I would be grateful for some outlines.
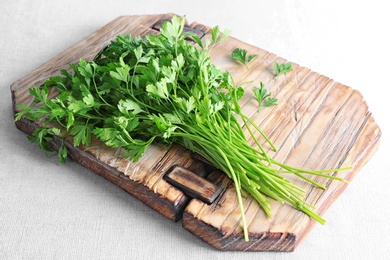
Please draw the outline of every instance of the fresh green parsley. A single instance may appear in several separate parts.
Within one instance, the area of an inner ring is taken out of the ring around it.
[[[292,71],[293,67],[292,68],[292,63],[281,63],[275,62],[273,63],[274,67],[274,73],[275,77],[277,77],[288,72]]]
[[[76,64],[71,64],[71,71],[61,70],[61,75],[53,76],[40,86],[31,87],[30,93],[34,98],[35,105],[30,107],[24,104],[19,105],[15,120],[24,118],[42,123],[29,139],[38,143],[43,150],[51,151],[49,143],[55,138],[73,140],[73,146],[89,145],[93,135],[108,146],[116,148],[123,148],[125,152],[123,156],[133,161],[138,161],[150,145],[156,142],[168,144],[178,143],[201,155],[230,177],[233,181],[237,194],[237,199],[241,214],[244,239],[249,239],[242,196],[242,192],[251,194],[263,209],[267,216],[271,217],[271,204],[269,198],[285,203],[289,203],[321,223],[326,221],[314,212],[313,208],[304,201],[305,192],[281,176],[286,172],[297,175],[319,187],[325,188],[320,184],[304,176],[304,174],[312,174],[334,179],[340,179],[323,173],[294,168],[279,162],[268,156],[260,141],[254,136],[257,131],[266,141],[266,146],[275,149],[269,139],[250,118],[242,113],[239,102],[244,93],[243,88],[235,85],[229,72],[223,72],[212,64],[208,50],[224,38],[226,34],[220,32],[218,26],[211,30],[212,42],[204,42],[191,33],[183,33],[185,18],[173,17],[172,22],[164,23],[159,35],[146,35],[143,39],[139,36],[120,35],[97,54],[93,60],[89,61],[82,59]],[[261,85],[256,95],[260,102],[266,106],[275,103],[269,96]],[[67,155],[67,147],[63,141],[58,153],[60,161],[64,161]],[[242,123],[256,143],[256,148],[249,144],[242,128]],[[236,51],[243,62],[251,62],[254,58],[253,54],[246,59],[246,52]],[[189,36],[193,37],[200,48],[184,40]],[[49,98],[49,93],[53,87],[58,93],[57,97]]]
[[[259,109],[261,109],[261,107],[266,107],[273,106],[277,105],[277,98],[271,97],[271,95],[264,86],[264,85],[261,81],[260,83],[260,87],[254,87],[253,90],[255,96],[257,100],[259,105]]]
[[[248,52],[246,49],[236,48],[235,48],[231,54],[231,58],[246,66],[247,70],[248,68],[248,64],[258,57],[258,55],[256,54],[254,54],[247,56]]]

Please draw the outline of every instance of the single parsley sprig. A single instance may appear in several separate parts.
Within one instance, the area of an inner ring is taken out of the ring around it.
[[[264,85],[261,81],[260,83],[260,87],[254,87],[253,90],[255,96],[258,102],[260,111],[261,107],[266,107],[273,106],[277,105],[277,98],[271,97],[271,95],[264,86]]]
[[[62,69],[60,76],[53,76],[41,85],[30,89],[35,105],[30,107],[24,104],[16,106],[21,111],[16,114],[15,120],[19,120],[23,117],[35,121],[39,121],[41,125],[33,134],[32,141],[37,142],[44,150],[50,150],[49,142],[55,137],[65,140],[71,138],[74,146],[89,145],[93,135],[108,146],[125,150],[123,156],[137,162],[152,143],[158,142],[168,144],[177,143],[201,155],[230,177],[233,181],[237,196],[238,205],[241,213],[244,238],[247,242],[249,238],[242,195],[243,190],[252,195],[263,209],[267,216],[271,217],[270,198],[283,203],[289,203],[319,222],[324,223],[324,219],[313,211],[313,207],[304,201],[305,192],[282,177],[281,173],[292,173],[321,188],[326,188],[305,176],[306,174],[341,180],[342,179],[316,171],[300,169],[280,163],[268,156],[259,140],[255,136],[257,131],[265,140],[266,145],[276,150],[269,139],[251,119],[242,113],[239,101],[244,94],[243,88],[236,86],[229,72],[223,72],[211,63],[211,58],[206,50],[211,44],[202,45],[197,39],[200,49],[185,40],[187,36],[197,37],[189,33],[183,33],[184,19],[173,17],[171,22],[164,23],[159,35],[147,35],[143,38],[129,35],[118,35],[116,39],[98,53],[92,61],[81,59],[78,64],[71,64],[72,73]],[[269,97],[261,85],[259,92],[261,103],[268,104]],[[214,43],[224,37],[217,28],[211,31]],[[61,162],[65,159],[67,148],[63,142],[58,155]],[[255,143],[255,147],[249,144],[242,128],[242,123]],[[53,88],[58,92],[58,96],[50,99],[49,94]]]
[[[231,58],[241,63],[246,66],[247,70],[248,68],[248,64],[258,57],[258,55],[256,54],[251,55],[247,56],[248,51],[246,49],[236,48],[235,48],[231,54]]]
[[[274,69],[275,77],[277,77],[288,72],[292,71],[292,63],[282,63],[274,62],[273,65],[274,65]]]

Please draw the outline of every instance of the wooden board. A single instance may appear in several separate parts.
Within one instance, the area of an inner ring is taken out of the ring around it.
[[[237,84],[247,81],[253,81],[252,85],[244,85],[247,90],[241,101],[243,112],[258,124],[275,144],[278,149],[276,153],[269,151],[271,156],[280,161],[298,167],[310,169],[319,169],[352,166],[352,170],[338,172],[338,176],[350,181],[375,152],[379,144],[381,133],[362,96],[359,92],[298,64],[293,64],[293,71],[284,76],[274,78],[272,65],[274,61],[287,62],[283,58],[234,38],[230,37],[215,47],[211,53],[213,63],[232,74]],[[251,196],[244,199],[247,221],[249,226],[250,242],[243,242],[240,214],[237,204],[235,191],[230,180],[224,175],[181,146],[175,145],[168,149],[161,145],[152,146],[137,164],[121,158],[121,149],[108,148],[95,139],[90,146],[73,147],[70,140],[65,140],[72,159],[112,182],[164,216],[174,221],[182,219],[183,227],[219,250],[282,251],[294,251],[316,222],[289,205],[272,202],[273,218],[268,218]],[[144,35],[157,32],[163,21],[171,18],[173,14],[126,16],[119,17],[73,46],[63,52],[11,85],[12,99],[15,113],[17,104],[23,103],[32,104],[32,98],[27,91],[30,87],[40,84],[51,75],[58,74],[61,68],[69,68],[68,63],[75,63],[81,58],[92,59],[99,50],[120,34]],[[293,177],[287,176],[294,183],[307,190],[306,200],[315,206],[320,215],[324,213],[340,195],[349,184],[318,178],[313,178],[328,188],[324,191]],[[278,106],[257,111],[257,105],[250,89],[254,85],[258,85],[261,80],[279,100]],[[232,61],[229,54],[237,47],[247,49],[249,54],[259,54],[258,58],[250,64],[249,69]],[[197,23],[186,24],[186,30],[192,30],[204,39],[210,37],[208,27]],[[17,128],[30,135],[39,124],[23,119],[15,123]],[[54,139],[51,146],[58,149],[60,140]]]

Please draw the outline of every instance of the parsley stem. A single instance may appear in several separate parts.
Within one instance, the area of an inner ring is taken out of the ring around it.
[[[237,178],[236,174],[231,165],[229,160],[227,158],[225,153],[217,146],[216,147],[217,150],[223,158],[229,170],[233,180],[235,186],[238,203],[240,209],[241,215],[242,227],[243,225],[244,239],[245,241],[249,241],[248,231],[247,228],[245,212],[242,200],[241,191],[241,187]]]

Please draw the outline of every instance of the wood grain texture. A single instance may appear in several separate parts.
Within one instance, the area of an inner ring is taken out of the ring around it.
[[[274,78],[272,62],[286,62],[282,57],[230,37],[213,48],[211,54],[213,63],[232,74],[237,84],[249,81],[254,83],[244,85],[246,92],[240,102],[243,112],[259,125],[278,148],[278,152],[272,152],[260,135],[255,138],[263,142],[270,155],[277,160],[293,166],[309,169],[325,169],[352,166],[352,170],[331,173],[350,181],[371,157],[378,147],[381,133],[361,94],[355,90],[307,68],[293,64],[293,72]],[[108,148],[96,140],[89,146],[72,147],[70,138],[66,143],[70,151],[70,157],[77,162],[102,176],[171,220],[176,221],[183,216],[183,227],[219,250],[280,251],[294,251],[300,243],[315,225],[314,221],[291,206],[271,201],[273,218],[267,218],[257,203],[249,196],[244,199],[250,238],[249,242],[243,242],[240,213],[237,203],[235,191],[230,179],[178,144],[169,148],[159,145],[152,145],[138,163],[133,163],[121,157],[121,149]],[[69,68],[68,63],[75,63],[81,58],[92,59],[101,48],[106,45],[119,34],[144,35],[150,33],[157,33],[162,20],[169,20],[174,14],[127,16],[119,17],[89,36],[52,59],[11,85],[12,99],[15,112],[17,104],[24,103],[31,105],[32,99],[28,92],[29,87],[40,84],[51,75],[58,74],[61,68]],[[168,183],[164,177],[173,165],[177,165],[201,177],[205,177],[222,191],[211,204],[189,197],[177,186]],[[306,200],[315,206],[318,213],[322,215],[342,193],[349,184],[317,177],[310,177],[327,187],[325,191],[314,187],[294,176],[285,176],[290,180],[307,191]],[[260,81],[278,98],[278,106],[265,108],[259,112],[251,90],[254,85],[258,85]],[[231,60],[230,53],[237,47],[247,49],[249,54],[259,54],[258,58],[249,65],[249,69]],[[16,127],[29,135],[38,127],[38,123],[23,119],[16,122]],[[186,30],[193,30],[205,39],[210,38],[209,30],[207,26],[195,22],[186,26]],[[60,140],[55,139],[52,143],[53,148],[58,149]],[[250,144],[254,144],[254,140],[249,139]]]
[[[235,47],[249,49],[248,53],[261,53],[260,58],[248,71],[236,64],[229,63],[229,69],[233,74],[237,82],[252,80],[256,83],[262,81],[272,91],[279,101],[278,107],[266,108],[258,113],[255,108],[255,102],[248,85],[246,93],[242,101],[243,111],[252,118],[276,145],[278,150],[275,154],[269,148],[268,153],[277,160],[293,166],[308,169],[328,169],[351,166],[352,170],[337,172],[338,176],[350,181],[359,170],[369,159],[377,148],[381,134],[362,96],[359,92],[306,68],[294,64],[294,71],[286,75],[275,79],[272,72],[273,61],[286,62],[283,59],[234,39],[229,39],[229,46],[217,47],[213,50],[213,55],[220,58],[214,59],[223,66],[227,62],[226,57]],[[250,242],[243,242],[240,214],[233,186],[228,181],[213,178],[219,183],[224,183],[226,192],[210,206],[194,199],[185,210],[183,220],[184,227],[214,246],[222,250],[277,251],[293,251],[313,227],[316,223],[307,216],[289,205],[272,201],[272,219],[267,217],[253,198],[249,197],[244,200],[247,221],[249,226]],[[306,201],[314,205],[320,215],[324,213],[348,185],[347,183],[316,177],[310,177],[328,188],[324,191],[294,176],[285,176],[307,191]]]

